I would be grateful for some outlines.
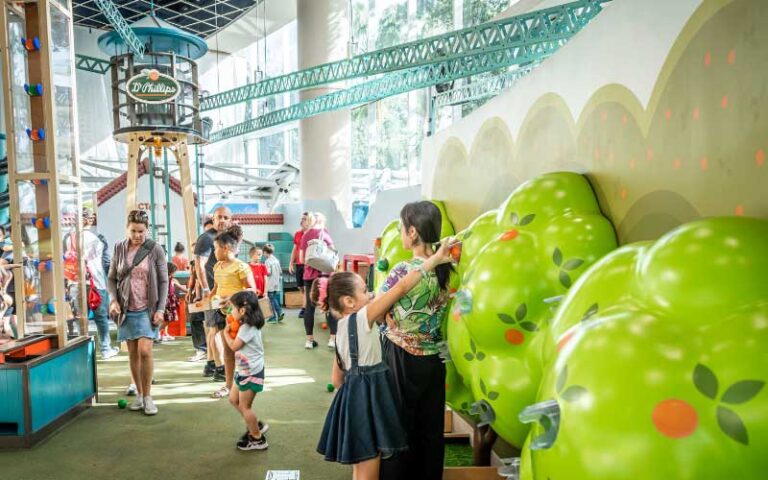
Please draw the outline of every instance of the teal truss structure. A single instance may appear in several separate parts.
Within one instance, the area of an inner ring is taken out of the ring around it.
[[[81,70],[99,74],[104,74],[109,71],[111,65],[109,61],[97,58],[79,54],[75,54],[75,60],[76,68]]]
[[[535,63],[527,66],[516,68],[504,73],[478,79],[469,84],[436,94],[433,98],[433,107],[438,108],[461,104],[494,96],[503,90],[512,86],[521,78],[531,72],[539,63]]]
[[[521,72],[528,70],[530,66],[551,55],[601,11],[600,2],[578,2],[582,6],[581,15],[565,15],[557,24],[551,24],[547,35],[538,35],[525,41],[503,49],[491,49],[414,68],[390,73],[379,78],[353,87],[298,103],[287,108],[268,113],[259,117],[212,133],[209,138],[210,142],[220,141],[284,123],[298,120],[323,113],[351,107],[372,102],[413,90],[451,82],[457,79],[518,65]]]
[[[101,11],[111,24],[116,32],[118,33],[127,46],[139,59],[143,58],[145,49],[144,45],[128,24],[124,17],[122,16],[117,7],[111,0],[94,0]]]
[[[209,96],[201,101],[201,111],[216,109],[271,95],[309,88],[325,84],[460,59],[467,56],[523,47],[532,43],[547,42],[558,42],[571,36],[600,11],[603,4],[612,0],[579,0],[554,7],[478,25],[440,35],[363,54],[352,58],[320,65],[296,72],[268,79]]]

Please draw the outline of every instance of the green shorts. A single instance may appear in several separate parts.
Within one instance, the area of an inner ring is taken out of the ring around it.
[[[256,393],[262,392],[264,387],[264,370],[262,369],[259,373],[248,376],[243,376],[238,373],[235,374],[234,381],[240,391],[245,391],[250,390]]]

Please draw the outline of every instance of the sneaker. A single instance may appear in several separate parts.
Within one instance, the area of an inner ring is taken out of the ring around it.
[[[269,429],[269,424],[264,423],[260,421],[258,421],[259,430],[263,436]],[[247,429],[244,434],[240,437],[239,441],[246,441],[250,433]]]
[[[126,388],[125,393],[128,396],[136,396],[138,392],[135,384],[131,384]]]
[[[260,421],[258,421],[258,425],[261,433],[262,433],[262,435],[268,431],[270,427],[269,428],[269,424],[264,423]]]
[[[223,367],[216,368],[213,377],[213,381],[218,382],[225,381],[226,379],[224,367],[222,366]]]
[[[115,348],[112,348],[102,353],[101,358],[102,356],[102,360],[106,360],[113,357],[117,356],[119,353],[119,349]]]
[[[275,324],[279,321],[273,316],[266,320],[266,323],[269,324]]]
[[[252,436],[248,434],[247,438],[237,442],[237,448],[244,451],[253,450],[265,450],[269,447],[265,436],[262,434],[261,438],[257,439]]]
[[[317,347],[318,345],[318,343],[316,341],[312,340],[307,340],[305,344],[305,349],[312,349]]]
[[[129,407],[129,410],[134,411],[139,411],[144,409],[145,408],[144,401],[144,397],[138,396],[134,401]]]
[[[175,339],[175,337],[169,335],[165,335],[161,337],[164,342],[168,342],[176,340]]]
[[[203,351],[199,350],[197,350],[195,354],[187,359],[187,361],[191,362],[195,362],[206,359],[207,355],[207,353]]]
[[[336,348],[336,344],[335,339],[331,338],[332,339],[329,339],[327,346],[330,349],[334,349]]]
[[[213,361],[208,361],[205,366],[203,372],[203,377],[213,377],[216,371],[215,364]]]
[[[151,385],[156,385],[158,383],[156,379],[152,378],[151,383]]]
[[[144,396],[144,414],[147,415],[154,415],[158,413],[158,410],[151,397],[150,396],[146,396],[145,398]]]
[[[305,309],[303,308],[299,311],[298,316],[299,318],[303,318],[305,313]]]
[[[283,314],[282,312],[278,317],[278,322],[282,322],[285,316],[284,312]]]

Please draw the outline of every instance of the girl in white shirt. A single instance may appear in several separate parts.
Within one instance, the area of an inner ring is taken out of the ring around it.
[[[353,465],[353,478],[360,480],[379,478],[380,460],[408,448],[405,433],[401,424],[392,390],[393,386],[388,367],[383,363],[378,330],[374,323],[383,321],[384,317],[396,302],[418,283],[421,278],[440,264],[450,262],[450,248],[452,241],[447,241],[436,253],[407,275],[387,292],[372,300],[368,294],[365,283],[359,275],[351,272],[336,273],[327,278],[319,278],[312,285],[311,300],[325,311],[333,310],[339,317],[336,345],[336,360],[333,365],[332,382],[339,389],[328,412],[317,451],[325,456],[326,460]]]
[[[261,330],[265,323],[264,316],[259,306],[257,294],[249,289],[233,294],[229,299],[231,314],[235,321],[226,325],[222,337],[234,353],[237,369],[234,376],[234,384],[238,388],[232,388],[229,395],[230,402],[242,416],[248,429],[235,445],[241,450],[264,450],[269,447],[264,433],[269,429],[268,425],[258,420],[251,408],[256,394],[263,391],[264,379],[264,349]],[[229,332],[237,332],[234,338]]]

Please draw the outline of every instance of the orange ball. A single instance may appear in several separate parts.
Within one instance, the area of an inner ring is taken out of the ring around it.
[[[327,322],[323,322],[321,325],[321,328],[324,330],[328,329],[328,325]]]
[[[230,324],[230,330],[229,334],[232,339],[235,339],[239,330],[240,326],[240,322],[235,319],[232,315],[227,315],[226,321],[229,326]]]

